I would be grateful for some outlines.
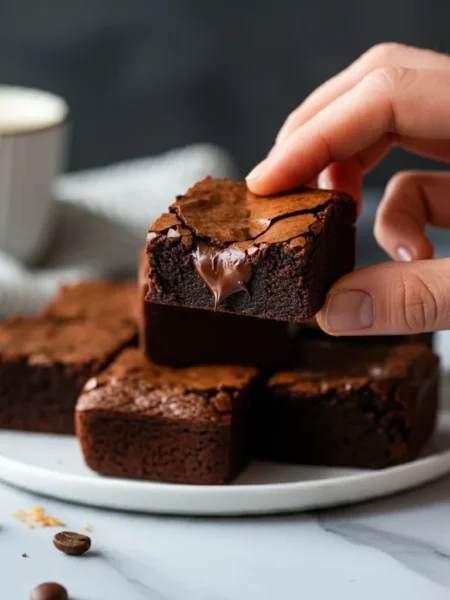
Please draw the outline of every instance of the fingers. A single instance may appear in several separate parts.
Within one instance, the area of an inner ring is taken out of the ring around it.
[[[250,190],[260,194],[271,194],[295,188],[312,178],[332,162],[340,162],[354,156],[363,163],[363,152],[390,134],[415,138],[443,140],[450,137],[450,91],[449,78],[444,71],[422,70],[399,68],[389,68],[372,72],[351,90],[333,102],[304,125],[295,131],[284,144],[274,150],[268,158],[251,172],[247,179]]]
[[[350,273],[337,282],[329,292],[325,306],[318,316],[318,322],[325,331],[333,335],[387,335],[420,333],[450,328],[450,259],[422,261],[407,263],[402,262],[381,264]]]
[[[433,158],[441,161],[450,162],[450,141],[446,139],[429,139],[415,138],[407,136],[392,135],[390,137],[392,146],[398,146],[415,153],[429,158]]]
[[[359,162],[356,159],[352,158],[340,163],[332,163],[320,174],[317,182],[319,187],[323,189],[336,189],[347,193],[356,200],[359,208],[361,205],[361,196],[363,176]]]
[[[429,224],[441,227],[450,227],[450,204],[446,201],[450,194],[450,173],[416,172],[402,172],[392,178],[386,189],[384,197],[378,209],[374,231],[376,239],[382,248],[395,259],[407,260],[427,259],[433,257],[433,247],[425,235],[425,227]]]
[[[429,50],[417,48],[395,43],[382,43],[372,47],[343,71],[319,87],[297,108],[289,115],[279,132],[275,144],[281,144],[299,127],[304,124],[329,104],[351,89],[367,75],[378,68],[387,67],[400,67],[450,70],[450,56]]]
[[[371,170],[388,152],[391,145],[390,136],[387,135],[358,155],[338,163],[332,163],[321,172],[318,178],[318,185],[323,189],[335,189],[347,192],[356,200],[359,212],[361,206],[361,202],[363,178],[364,173]]]

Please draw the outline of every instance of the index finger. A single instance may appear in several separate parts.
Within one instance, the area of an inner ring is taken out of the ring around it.
[[[297,128],[305,123],[334,100],[352,88],[368,74],[378,68],[385,67],[400,67],[450,70],[450,56],[427,49],[411,47],[396,43],[381,43],[371,48],[345,69],[317,88],[290,114],[281,128],[277,136],[276,143],[283,143]]]
[[[265,195],[283,192],[305,184],[333,162],[340,162],[358,156],[388,133],[411,138],[444,139],[450,137],[450,80],[445,71],[399,68],[384,68],[372,72],[353,88],[337,99],[293,133],[280,147],[276,147],[269,157],[249,174],[247,181],[250,190],[257,194]]]

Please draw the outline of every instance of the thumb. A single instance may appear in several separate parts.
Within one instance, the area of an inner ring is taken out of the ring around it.
[[[410,263],[402,262],[384,263],[355,271],[343,277],[329,291],[325,306],[318,315],[318,322],[325,331],[333,335],[388,335],[421,333],[450,328],[450,258],[445,259],[416,261]]]

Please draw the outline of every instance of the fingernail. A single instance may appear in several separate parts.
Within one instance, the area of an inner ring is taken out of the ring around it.
[[[317,180],[317,186],[322,189],[328,189],[332,188],[332,186],[330,178],[327,169],[326,169],[320,173]]]
[[[264,159],[264,160],[254,167],[254,169],[247,175],[246,180],[255,180],[260,177],[263,173],[265,164],[267,159]]]
[[[325,321],[327,329],[331,332],[337,332],[352,331],[369,328],[373,325],[374,319],[374,309],[372,299],[370,295],[364,291],[350,290],[352,291],[339,292],[335,293],[330,299],[326,308],[326,314]]]
[[[407,248],[403,246],[401,246],[397,248],[396,254],[397,258],[401,261],[407,262],[411,262],[413,259],[413,255],[411,251]]]

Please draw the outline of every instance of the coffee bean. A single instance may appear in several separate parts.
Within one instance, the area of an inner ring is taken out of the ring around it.
[[[60,551],[69,555],[81,555],[88,551],[91,545],[91,540],[88,536],[72,532],[65,531],[59,533],[54,536],[53,541],[54,546]]]
[[[47,583],[43,583],[39,585],[33,589],[30,596],[30,600],[68,600],[68,595],[66,589],[58,583],[51,582]]]

